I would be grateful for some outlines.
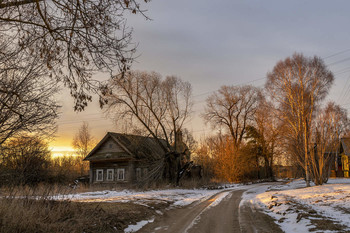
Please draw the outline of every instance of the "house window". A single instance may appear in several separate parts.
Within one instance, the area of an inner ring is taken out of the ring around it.
[[[136,179],[139,180],[140,180],[142,175],[141,172],[141,168],[136,168]]]
[[[113,146],[114,145],[110,143],[109,146],[109,148],[112,148]]]
[[[117,180],[125,180],[125,169],[123,168],[119,169],[117,169]]]
[[[109,181],[113,181],[114,179],[114,169],[107,169],[107,179],[105,180]]]
[[[103,181],[103,169],[97,169],[96,172],[96,181]]]

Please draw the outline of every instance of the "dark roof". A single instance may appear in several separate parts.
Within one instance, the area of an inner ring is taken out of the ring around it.
[[[345,155],[350,155],[350,138],[341,138],[341,141],[343,149]]]
[[[108,160],[114,159],[122,157],[127,158],[127,157],[132,158],[139,159],[146,158],[153,159],[151,158],[157,159],[164,155],[164,151],[155,138],[135,135],[115,133],[109,131],[106,135],[87,156],[84,160],[97,160],[101,159],[100,156],[95,155],[95,153],[98,149],[108,138],[112,138],[119,146],[125,150],[124,156],[119,153],[111,153],[111,157],[108,158]],[[166,140],[160,139],[161,143],[166,147]]]

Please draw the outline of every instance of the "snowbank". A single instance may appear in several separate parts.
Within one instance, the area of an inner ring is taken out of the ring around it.
[[[276,219],[278,223],[285,232],[308,232],[317,228],[317,222],[323,221],[323,225],[327,221],[327,227],[334,230],[328,230],[328,232],[350,231],[350,179],[330,179],[328,183],[324,185],[305,188],[305,180],[296,180],[290,183],[283,185],[273,186],[269,188],[265,187],[258,187],[251,189],[243,195],[242,204],[249,202],[254,205],[258,205],[267,211],[268,214]]]

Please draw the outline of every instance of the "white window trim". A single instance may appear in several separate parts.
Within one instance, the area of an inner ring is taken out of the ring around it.
[[[103,169],[96,169],[96,181],[103,181]],[[102,180],[101,178],[100,180],[98,175],[101,170],[102,174]]]
[[[107,169],[107,174],[106,181],[113,181],[114,179],[114,169]],[[109,179],[109,174],[110,170],[112,173],[112,177],[113,178]]]
[[[120,181],[124,181],[125,179],[125,168],[120,168],[118,169],[117,170],[117,180]],[[119,173],[122,172],[123,174],[123,179],[120,179],[119,177]]]

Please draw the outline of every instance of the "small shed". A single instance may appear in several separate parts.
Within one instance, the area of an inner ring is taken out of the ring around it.
[[[90,184],[132,184],[145,179],[150,171],[149,161],[160,159],[164,155],[164,151],[157,140],[153,138],[141,136],[108,132],[105,136],[87,156],[84,160],[90,162],[90,169],[89,174],[90,180]],[[161,143],[167,143],[163,140],[160,140]]]

